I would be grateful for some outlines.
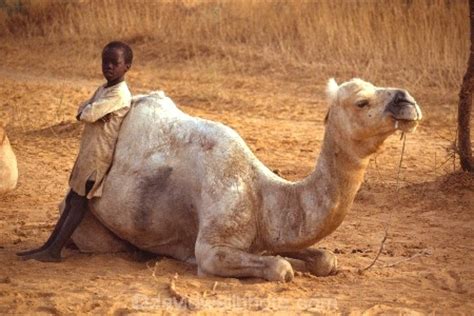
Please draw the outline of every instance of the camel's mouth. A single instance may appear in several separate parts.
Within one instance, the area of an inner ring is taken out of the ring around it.
[[[394,121],[395,129],[404,132],[410,133],[415,131],[419,123],[422,118],[422,114],[420,109],[418,105],[414,102],[404,99],[400,99],[396,101],[398,102],[391,103],[387,109]]]
[[[395,119],[395,129],[400,130],[403,132],[410,133],[415,132],[420,120],[417,119],[413,120],[399,119]]]

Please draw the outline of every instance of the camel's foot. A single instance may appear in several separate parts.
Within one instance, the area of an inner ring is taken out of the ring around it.
[[[336,273],[337,269],[337,258],[334,253],[330,251],[322,250],[315,250],[312,256],[310,256],[306,262],[306,266],[311,273],[317,276],[328,276]]]
[[[321,277],[331,275],[336,273],[337,269],[337,258],[334,253],[330,251],[317,249],[307,249],[297,252],[291,252],[280,254],[283,256],[288,257],[290,262],[295,270],[303,272],[309,272],[314,275]]]
[[[268,266],[264,273],[264,278],[270,281],[277,281],[288,282],[294,279],[294,272],[292,267],[290,263],[286,260],[280,257],[268,257],[272,259],[268,261]]]
[[[276,256],[261,256],[248,253],[241,250],[221,246],[215,247],[207,245],[196,245],[196,258],[198,265],[198,275],[214,275],[226,277],[252,277],[263,278],[270,281],[275,281],[288,282],[292,280],[294,276],[293,268],[289,262],[283,258]]]
[[[41,250],[33,253],[20,256],[21,260],[35,260],[43,262],[60,262],[61,258],[60,254],[53,253],[46,249],[45,250]]]

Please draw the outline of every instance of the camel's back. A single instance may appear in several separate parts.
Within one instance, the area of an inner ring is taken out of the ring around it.
[[[244,175],[265,181],[287,182],[277,176],[259,161],[237,132],[224,124],[191,116],[178,109],[172,100],[159,91],[145,96],[138,96],[134,98],[133,105],[122,125],[112,168],[126,168],[137,174],[151,174],[162,167],[171,167],[185,175],[189,179],[193,175],[199,179],[208,179],[214,175],[220,179],[232,176],[237,177]]]
[[[181,169],[189,168],[193,173],[198,172],[203,168],[212,168],[221,169],[227,164],[232,163],[232,156],[237,156],[241,160],[250,161],[254,159],[253,153],[249,150],[242,138],[231,128],[219,123],[187,115],[178,109],[172,100],[160,93],[155,93],[135,99],[132,108],[123,123],[116,150],[114,164],[125,164],[133,169],[144,171],[144,168],[157,168],[161,166],[181,164]]]

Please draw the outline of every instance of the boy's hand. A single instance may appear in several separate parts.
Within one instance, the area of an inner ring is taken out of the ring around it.
[[[100,119],[105,123],[109,122],[111,118],[112,114],[113,113],[109,113],[107,114]]]
[[[87,102],[85,102],[79,106],[77,111],[79,114],[84,110],[87,105],[89,105],[89,103]]]

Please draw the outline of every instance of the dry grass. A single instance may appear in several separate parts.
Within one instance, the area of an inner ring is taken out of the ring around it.
[[[329,1],[250,1],[144,1],[80,0],[72,1],[50,0],[0,0],[3,6],[0,22],[0,35],[4,38],[28,39],[41,38],[52,43],[72,40],[106,40],[118,38],[137,44],[155,42],[168,58],[186,59],[213,58],[247,65],[251,68],[256,64],[268,64],[274,68],[291,66],[308,67],[317,71],[323,71],[328,67],[341,73],[357,75],[382,84],[395,82],[403,84],[409,88],[422,87],[451,89],[458,86],[465,68],[468,50],[468,2],[459,0],[437,0],[347,1],[343,0]]]

